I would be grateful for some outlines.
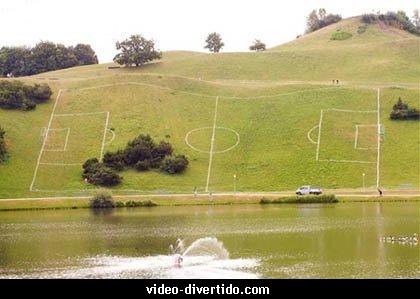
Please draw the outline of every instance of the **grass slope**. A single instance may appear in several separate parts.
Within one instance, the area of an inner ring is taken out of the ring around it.
[[[35,193],[29,191],[42,142],[41,130],[48,125],[55,101],[39,106],[35,111],[29,112],[0,110],[0,124],[6,129],[11,158],[6,164],[0,166],[0,198],[76,195],[88,194],[93,187],[85,184],[81,179],[81,164],[89,157],[100,156],[103,137],[105,133],[105,151],[121,148],[131,139],[141,133],[149,133],[156,138],[172,142],[177,153],[186,153],[190,158],[190,166],[184,174],[172,176],[153,171],[139,173],[133,170],[122,172],[124,183],[113,190],[120,194],[145,193],[191,192],[196,187],[201,191],[215,191],[234,191],[233,174],[237,175],[236,186],[237,191],[262,191],[289,190],[303,184],[317,184],[327,188],[360,188],[362,184],[362,173],[366,173],[366,187],[376,186],[376,160],[377,156],[375,127],[377,119],[377,113],[352,113],[325,109],[376,111],[376,87],[381,86],[381,122],[386,130],[381,142],[380,169],[380,184],[386,188],[419,188],[419,122],[392,122],[387,118],[395,101],[400,96],[411,105],[419,107],[419,90],[417,84],[419,75],[418,41],[403,31],[371,25],[361,34],[357,33],[360,22],[356,17],[325,28],[282,46],[259,53],[232,53],[208,54],[182,51],[165,53],[163,61],[140,68],[107,69],[110,64],[79,67],[47,73],[22,79],[31,82],[49,82],[57,94],[59,89],[65,89],[57,104],[52,120],[46,148],[51,150],[66,149],[66,151],[44,151],[40,163],[34,182]],[[312,128],[309,138],[317,143],[320,112],[324,110],[319,150],[320,160],[340,160],[363,161],[370,163],[339,163],[316,160],[317,145],[308,140],[308,133]],[[211,142],[215,112],[216,98],[218,96],[214,150],[210,172],[209,165]],[[338,30],[351,33],[353,37],[345,40],[331,40],[331,35]],[[358,144],[364,149],[354,149],[356,125],[360,125]],[[331,79],[345,80],[343,86],[330,85]],[[93,113],[99,114],[63,116],[62,114]],[[199,151],[190,147],[184,140],[189,131],[188,142]],[[105,122],[109,111],[109,124],[105,132]]]

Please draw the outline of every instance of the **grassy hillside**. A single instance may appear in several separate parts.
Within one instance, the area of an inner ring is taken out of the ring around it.
[[[413,106],[419,107],[419,79],[418,41],[405,32],[370,24],[363,33],[357,33],[360,23],[356,17],[327,27],[284,45],[259,53],[232,53],[210,54],[182,51],[164,53],[164,60],[139,68],[107,69],[111,64],[79,67],[37,75],[23,80],[49,83],[55,91],[54,100],[30,112],[0,110],[0,125],[6,128],[11,159],[0,167],[0,197],[82,195],[95,188],[81,181],[81,165],[88,157],[100,157],[103,142],[104,151],[123,148],[127,141],[141,133],[149,133],[156,138],[171,141],[177,153],[188,154],[191,165],[184,174],[172,176],[153,171],[141,173],[131,170],[123,171],[124,183],[115,188],[115,193],[124,194],[154,192],[190,192],[196,187],[201,191],[233,191],[235,174],[237,191],[277,191],[294,189],[301,184],[314,184],[329,188],[362,188],[362,172],[367,187],[375,188],[377,179],[377,87],[381,87],[380,96],[380,121],[383,125],[379,161],[380,185],[386,188],[419,188],[420,174],[418,122],[392,122],[387,118],[395,101],[400,97]],[[38,166],[38,157],[43,141],[42,131],[49,126],[49,136]],[[351,39],[331,40],[331,36],[338,30],[352,34]],[[210,152],[215,115],[216,125],[212,156]],[[53,112],[54,103],[59,89],[64,89]],[[331,85],[331,79],[339,79],[344,85]]]

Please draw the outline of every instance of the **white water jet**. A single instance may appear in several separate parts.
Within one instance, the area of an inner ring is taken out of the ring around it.
[[[183,256],[211,256],[220,259],[225,259],[229,258],[229,253],[226,249],[221,241],[214,237],[206,237],[195,240],[188,248],[186,248],[182,253]]]

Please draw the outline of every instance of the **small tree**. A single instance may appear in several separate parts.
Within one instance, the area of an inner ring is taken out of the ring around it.
[[[266,46],[265,43],[262,42],[258,39],[257,38],[249,48],[252,51],[264,51],[266,50]]]
[[[121,42],[116,42],[116,49],[120,51],[114,58],[115,62],[121,65],[130,66],[134,65],[137,67],[142,65],[148,62],[153,60],[162,58],[162,53],[155,49],[155,44],[153,40],[148,40],[140,35],[132,35],[131,37]]]
[[[221,37],[218,33],[214,32],[209,34],[206,40],[206,45],[207,46],[203,47],[214,53],[218,53],[224,45],[224,44],[222,41]]]
[[[189,162],[186,156],[182,155],[178,155],[176,156],[171,156],[164,159],[161,166],[161,170],[170,174],[174,174],[183,172],[186,168],[188,166]]]
[[[110,194],[106,192],[98,192],[100,193],[95,194],[91,200],[90,201],[90,207],[93,209],[107,209],[114,208],[117,206],[112,198],[111,194]]]

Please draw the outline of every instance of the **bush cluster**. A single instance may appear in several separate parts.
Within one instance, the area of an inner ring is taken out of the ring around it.
[[[158,205],[154,202],[150,200],[138,201],[128,200],[130,201],[122,202],[121,201],[116,203],[116,206],[120,208],[125,207],[130,207],[128,208],[137,207],[151,207],[156,206]]]
[[[1,163],[5,161],[7,156],[7,152],[5,140],[5,133],[4,129],[0,127],[0,163]]]
[[[384,14],[380,13],[374,14],[375,13],[366,14],[362,15],[361,21],[366,24],[371,24],[380,21],[388,25],[399,29],[404,30],[417,35],[420,35],[420,28],[413,23],[404,11],[398,11],[396,12],[390,11]]]
[[[109,209],[114,208],[117,206],[116,205],[110,194],[106,192],[101,192],[97,194],[90,200],[90,208],[95,209]]]
[[[188,165],[188,159],[182,155],[173,156],[173,148],[170,143],[163,141],[156,143],[150,135],[144,135],[142,134],[137,137],[128,143],[124,150],[118,150],[114,152],[107,152],[104,156],[103,162],[106,166],[115,170],[120,171],[127,167],[129,168],[133,168],[139,171],[146,171],[150,169],[160,169],[163,171],[171,174],[180,173],[184,171]]]
[[[13,109],[30,110],[35,109],[36,105],[40,103],[48,101],[51,97],[52,93],[51,88],[46,84],[41,84],[27,85],[20,81],[0,80],[0,108],[9,109]]]
[[[411,108],[399,98],[396,104],[394,104],[393,109],[390,114],[390,119],[395,120],[420,120],[420,111],[415,108]]]
[[[61,44],[57,44],[50,42],[40,42],[32,48],[24,47],[2,47],[0,50],[0,76],[10,76],[15,77],[32,75],[44,72],[67,68],[79,65],[97,64],[98,60],[96,55],[89,44],[79,44],[74,47],[67,47]]]
[[[82,177],[89,183],[94,185],[105,186],[113,186],[117,185],[122,181],[122,177],[120,176],[112,169],[99,162],[97,158],[93,158],[87,160],[83,165],[83,172]]]
[[[336,203],[339,201],[338,200],[334,194],[327,194],[323,195],[313,195],[299,196],[295,196],[273,199],[263,198],[260,200],[260,204],[285,204],[296,203],[300,204],[313,203]]]
[[[125,149],[112,152],[105,152],[102,163],[95,158],[88,159],[83,165],[83,172],[82,177],[92,184],[104,186],[113,186],[118,184],[123,180],[116,172],[121,171],[127,168],[132,168],[138,171],[146,171],[152,169],[158,169],[170,174],[175,174],[183,172],[187,167],[189,162],[186,156],[182,155],[173,155],[173,148],[170,143],[163,141],[156,143],[150,135],[145,135],[141,134],[133,140],[129,141]]]

